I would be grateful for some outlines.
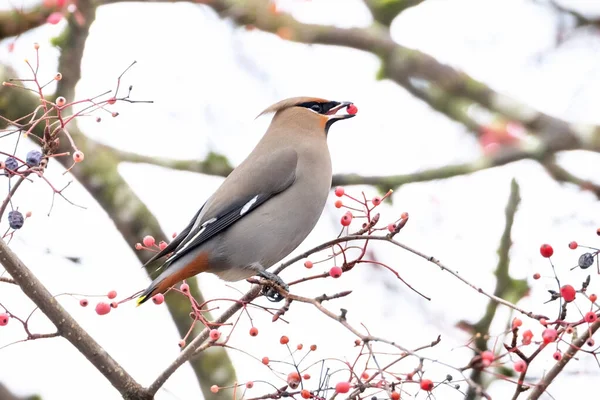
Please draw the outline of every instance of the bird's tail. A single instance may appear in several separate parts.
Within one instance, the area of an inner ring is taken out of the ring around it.
[[[152,282],[152,283],[145,291],[141,293],[137,300],[136,305],[137,306],[139,306],[145,302],[153,296],[158,288],[158,284],[154,282]]]

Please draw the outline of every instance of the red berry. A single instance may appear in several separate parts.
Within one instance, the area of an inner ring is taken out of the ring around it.
[[[519,361],[515,362],[513,367],[515,371],[520,373],[526,370],[527,366],[524,360],[517,360]]]
[[[89,303],[87,299],[81,299],[79,302],[80,306],[83,307],[87,307],[87,306]]]
[[[557,333],[556,329],[552,328],[546,328],[542,333],[542,337],[545,344],[547,344],[553,342],[557,339]]]
[[[107,103],[111,105],[115,104],[117,100],[116,99],[115,97],[112,97],[108,99],[107,102]]]
[[[308,374],[304,374],[303,377],[304,380],[308,380],[312,377]]]
[[[313,345],[310,346],[310,350],[312,351],[316,351],[317,347],[317,346],[313,344]]]
[[[289,343],[289,338],[286,336],[282,336],[280,339],[280,344],[284,345],[288,343]]]
[[[96,306],[95,310],[98,315],[105,315],[109,313],[111,309],[111,307],[108,303],[104,302],[99,302]]]
[[[343,202],[342,201],[338,199],[339,200],[336,200],[334,204],[336,208],[341,208],[343,206]]]
[[[489,363],[493,362],[495,357],[493,352],[492,352],[488,350],[483,352],[482,351],[481,356],[482,360],[485,360],[491,362]]]
[[[82,162],[84,159],[84,153],[81,151],[78,150],[74,152],[72,157],[73,157],[74,162],[77,163]]]
[[[589,300],[592,302],[596,302],[597,298],[597,295],[595,294],[590,294],[589,296]]]
[[[178,346],[181,348],[185,347],[186,343],[184,340],[180,340],[178,343]]]
[[[142,243],[143,241],[144,246],[148,247],[152,247],[155,243],[155,240],[153,236],[148,235],[144,237]]]
[[[407,220],[409,218],[409,214],[407,212],[403,212],[402,214],[401,212],[401,219]]]
[[[115,302],[111,302],[110,305],[111,308],[115,308],[115,309],[117,308],[119,303]]]
[[[544,326],[547,326],[547,322],[548,323],[546,319],[544,318],[540,318],[539,321],[540,324]]]
[[[522,326],[522,320],[516,317],[515,317],[512,322],[512,329],[518,328],[518,327]]]
[[[5,326],[8,324],[10,316],[6,313],[0,313],[0,326]]]
[[[433,382],[429,379],[422,379],[420,382],[420,388],[425,391],[431,391],[434,387],[434,386]]]
[[[117,297],[117,292],[113,290],[111,291],[109,291],[107,295],[108,299],[113,299]]]
[[[270,360],[269,359],[268,357],[263,357],[261,361],[264,365],[268,365]]]
[[[375,206],[377,206],[381,204],[382,200],[380,196],[374,196],[372,200],[372,204]]]
[[[164,296],[162,293],[158,293],[152,297],[152,302],[153,300],[154,304],[159,305],[163,303],[164,301]]]
[[[212,393],[216,393],[215,394],[219,392],[219,386],[215,385],[212,385],[210,389]]]
[[[303,344],[298,344],[297,346],[297,350],[302,350],[303,348]]]
[[[584,318],[586,322],[590,323],[594,323],[598,319],[597,314],[592,311],[590,311],[586,313]]]
[[[389,232],[394,232],[396,228],[396,225],[394,224],[389,224],[387,228]]]
[[[304,263],[304,266],[308,269],[312,268],[313,266],[313,265],[312,261],[308,260],[307,259]]]
[[[562,358],[562,354],[558,349],[553,355],[553,359],[557,361],[560,361]]]
[[[245,388],[252,389],[254,385],[255,384],[251,381],[248,381],[250,382],[247,382],[245,386],[247,387]]]
[[[53,12],[46,18],[47,23],[55,25],[59,23],[63,18],[63,17],[62,13],[58,12]]]
[[[560,292],[562,297],[567,303],[571,302],[575,300],[576,294],[576,292],[572,285],[565,285],[560,288]]]
[[[298,372],[294,371],[289,374],[288,373],[287,382],[291,389],[297,389],[301,381],[301,378]]]
[[[161,241],[159,244],[159,248],[160,250],[164,250],[167,246],[168,245],[165,241]]]
[[[350,383],[345,381],[344,381],[336,384],[335,389],[337,393],[347,393],[350,389]]]
[[[543,257],[548,258],[552,256],[553,254],[553,247],[548,244],[543,244],[540,248],[540,253]]]
[[[221,334],[219,330],[215,329],[211,329],[209,336],[211,341],[216,341],[220,338]]]
[[[570,247],[568,248],[575,250],[573,249],[577,249],[578,245],[578,243],[574,241],[573,241],[571,242],[570,242],[568,246]]]
[[[304,389],[301,392],[301,397],[305,399],[309,399],[311,396],[310,392],[308,390]]]
[[[531,330],[525,330],[527,331],[523,332],[522,338],[522,342],[525,346],[526,345],[530,344],[533,337],[533,334]]]
[[[365,380],[369,378],[369,374],[367,372],[363,372],[361,375],[361,378]]]
[[[351,104],[347,106],[347,110],[348,114],[353,115],[355,115],[357,112],[358,111],[356,106],[353,104]]]
[[[180,290],[184,293],[188,293],[189,291],[189,285],[185,283],[184,283],[180,285]]]
[[[349,212],[342,216],[341,221],[342,226],[348,226],[351,224],[353,217],[351,213]]]
[[[250,336],[253,336],[254,337],[258,335],[258,329],[256,327],[252,327],[249,332]]]
[[[343,187],[338,187],[340,186],[336,187],[334,192],[337,197],[339,197],[343,196],[345,192]]]
[[[329,272],[329,275],[334,278],[339,278],[342,274],[342,268],[339,267],[339,266],[335,266],[331,268]]]
[[[540,273],[534,273],[533,278],[535,280],[537,280],[541,278],[541,277]]]
[[[400,394],[398,392],[394,391],[393,391],[390,396],[391,400],[399,400],[400,398]]]

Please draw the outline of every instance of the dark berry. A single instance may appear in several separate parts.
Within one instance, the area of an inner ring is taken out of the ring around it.
[[[594,256],[590,253],[585,253],[580,256],[580,257],[578,261],[578,264],[581,269],[586,269],[588,268],[593,264],[594,260]]]
[[[31,167],[35,167],[39,166],[43,156],[41,152],[37,150],[33,150],[29,152],[28,151],[26,158],[26,163]]]
[[[16,171],[18,167],[18,162],[15,158],[11,157],[8,157],[5,162],[5,169],[8,170],[12,171]]]
[[[13,229],[21,229],[24,223],[24,217],[19,211],[15,210],[9,212],[8,215],[9,226]]]

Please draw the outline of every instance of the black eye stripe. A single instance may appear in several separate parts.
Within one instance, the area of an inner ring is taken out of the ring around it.
[[[310,101],[312,102],[307,102],[298,104],[298,106],[308,108],[321,114],[325,114],[333,108],[337,106],[342,103],[333,101],[329,102],[322,103],[314,101]]]

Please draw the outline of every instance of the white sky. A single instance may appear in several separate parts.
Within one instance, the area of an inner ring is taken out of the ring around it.
[[[119,117],[79,123],[90,137],[121,149],[165,157],[202,158],[210,149],[227,155],[234,165],[240,162],[264,132],[269,118],[253,119],[261,110],[283,97],[306,95],[354,101],[359,109],[359,117],[332,127],[329,140],[335,173],[396,174],[473,159],[480,155],[477,143],[459,125],[434,112],[392,82],[374,80],[379,64],[375,56],[349,49],[288,43],[272,35],[233,27],[204,6],[185,4],[127,4],[100,7],[86,46],[77,97],[89,97],[114,87],[116,77],[133,59],[139,62],[126,76],[124,85],[133,84],[135,98],[155,100],[153,105],[118,105]],[[553,182],[535,162],[523,161],[504,167],[443,181],[408,185],[395,191],[393,206],[383,206],[383,220],[394,219],[404,210],[412,217],[400,240],[438,258],[486,290],[493,290],[497,245],[504,226],[504,210],[511,178],[517,177],[524,197],[517,216],[511,252],[511,273],[514,278],[526,278],[537,272],[550,277],[550,269],[537,250],[544,241],[555,245],[555,260],[561,279],[577,287],[586,275],[581,271],[567,272],[578,257],[566,247],[571,239],[595,246],[600,207],[594,195]],[[430,0],[398,17],[392,26],[394,39],[407,46],[417,48],[462,69],[499,90],[547,112],[571,120],[600,123],[597,111],[600,67],[598,35],[575,35],[558,49],[552,49],[556,28],[555,14],[529,0]],[[471,354],[461,347],[469,338],[452,327],[460,318],[476,322],[486,305],[485,299],[426,262],[389,246],[375,245],[379,257],[397,269],[408,282],[434,299],[429,304],[408,290],[389,273],[364,265],[336,280],[323,280],[297,290],[308,296],[354,289],[353,296],[327,304],[330,309],[349,308],[349,321],[409,347],[420,346],[443,334],[443,342],[427,355],[455,365],[465,364]],[[41,181],[20,191],[15,201],[22,210],[33,210],[34,216],[10,244],[52,292],[103,293],[115,288],[122,297],[145,287],[149,281],[133,254],[99,206],[76,184],[69,191],[70,199],[89,208],[81,211],[58,199],[51,217],[46,216],[52,194]],[[63,304],[106,350],[143,385],[147,385],[176,357],[178,336],[165,307],[127,305],[101,317],[72,299],[64,298]],[[39,393],[46,400],[119,398],[113,387],[62,338],[13,345],[0,351],[0,380],[21,395]],[[246,319],[233,339],[233,345],[250,350],[255,357],[286,358],[277,340],[285,332],[293,343],[318,344],[320,350],[313,360],[329,356],[353,359],[352,335],[307,306],[295,305],[287,316],[291,324],[270,324],[268,316],[253,312],[260,336],[250,339]],[[140,165],[123,165],[119,170],[158,218],[166,232],[179,231],[222,179]],[[371,22],[360,0],[286,0],[284,6],[302,21],[347,26],[366,26]],[[32,42],[40,42],[44,75],[51,77],[55,73],[57,52],[47,43],[64,25],[39,27],[18,39],[13,53],[7,53],[8,41],[1,42],[0,59],[27,73],[21,59],[33,57]],[[582,398],[600,388],[595,360],[581,356],[549,390],[555,399]],[[156,399],[195,399],[201,396],[191,369],[185,365],[167,383]],[[335,236],[341,211],[333,208],[334,195],[318,226],[298,252]],[[584,177],[597,180],[598,155],[575,151],[560,157],[566,167]],[[239,352],[231,352],[240,381],[275,378],[260,363]],[[533,294],[519,304],[538,313],[553,313],[556,305],[542,306],[548,288],[555,288],[552,278],[531,282]],[[1,285],[0,302],[19,315],[26,315],[33,307],[13,286]],[[210,274],[198,279],[206,297],[236,297],[236,293]],[[24,337],[17,323],[0,330],[0,345]],[[531,372],[538,376],[553,365],[550,348],[536,360]],[[498,381],[489,389],[494,399],[511,397],[514,386]],[[69,180],[54,162],[47,175],[59,186]],[[426,377],[441,381],[449,370],[428,364]],[[576,4],[579,10],[600,14],[600,8],[585,0],[563,2]],[[502,307],[491,332],[501,332],[510,315]],[[301,263],[283,273],[286,281],[306,273]],[[438,399],[460,399],[458,392],[441,388],[435,393]],[[49,325],[40,315],[33,322],[36,331],[50,330]],[[376,194],[371,187],[352,187],[352,193]],[[404,373],[415,367],[414,359],[397,370]],[[2,150],[13,148],[13,139],[0,141]],[[596,273],[592,274],[592,291],[600,292]],[[63,256],[81,257],[82,264],[69,263]],[[266,386],[257,384],[251,394],[264,393]],[[542,329],[526,320],[526,325],[539,334]],[[19,148],[23,155],[31,148],[27,142]],[[415,385],[405,387],[410,394],[416,393]],[[234,286],[246,290],[246,281]],[[16,7],[25,0],[11,0]]]

